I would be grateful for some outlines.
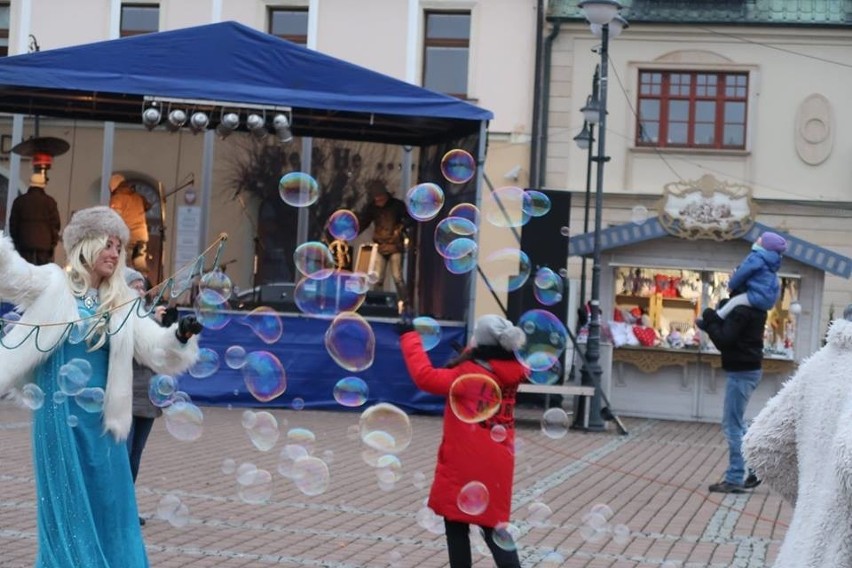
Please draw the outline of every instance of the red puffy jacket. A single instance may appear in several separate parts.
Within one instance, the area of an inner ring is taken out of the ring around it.
[[[473,361],[464,361],[454,368],[436,369],[423,349],[421,339],[417,332],[407,332],[400,339],[403,355],[409,372],[418,388],[436,395],[447,396],[454,381],[461,376],[474,373],[490,376],[502,387],[502,405],[494,416],[485,421],[471,424],[461,421],[450,409],[449,403],[445,406],[443,422],[443,436],[439,450],[433,485],[431,489],[428,504],[435,513],[449,520],[493,527],[510,519],[514,465],[514,445],[515,433],[514,410],[517,387],[527,374],[525,368],[515,360],[489,359],[487,369]],[[457,503],[459,494],[463,487],[474,480],[486,485],[489,497],[488,506],[482,514],[470,515],[460,510]],[[498,424],[506,429],[506,438],[499,442],[492,439],[491,430]]]

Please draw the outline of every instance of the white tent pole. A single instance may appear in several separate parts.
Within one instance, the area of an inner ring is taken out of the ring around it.
[[[109,180],[113,171],[114,144],[115,136],[115,123],[110,121],[104,122],[103,151],[102,160],[101,183],[99,198],[100,204],[107,205],[110,199]],[[117,39],[120,34],[121,0],[110,0],[109,25],[109,39]]]
[[[4,226],[7,232],[12,205],[21,188],[20,179],[20,171],[21,159],[20,155],[10,152],[6,205],[6,216]],[[11,144],[14,145],[22,141],[23,135],[23,116],[19,114],[13,115],[12,130],[12,139]]]
[[[307,241],[308,237],[309,215],[309,208],[305,207],[300,207],[298,211],[297,234],[297,246]],[[310,174],[312,166],[312,157],[313,139],[310,137],[304,137],[302,141],[301,172]],[[319,188],[322,191],[326,188]]]
[[[210,241],[208,233],[209,229],[209,219],[212,196],[212,186],[213,166],[215,155],[215,140],[214,130],[206,130],[204,134],[201,178],[200,225],[199,229],[202,248],[205,248]],[[222,16],[222,0],[211,0],[211,23],[220,23]]]
[[[320,0],[309,0],[307,40],[306,47],[309,49],[316,50],[318,41],[319,11]],[[303,207],[298,209],[297,226],[297,246],[303,243],[307,242],[310,221],[308,207]],[[312,161],[313,137],[302,137],[301,160],[301,171],[310,175],[312,167]],[[295,282],[296,277],[294,274],[293,278]]]
[[[475,190],[475,204],[477,209],[481,209],[481,190],[485,173],[484,168],[486,156],[487,140],[487,122],[481,120],[478,144]],[[475,319],[476,297],[477,282],[476,273],[470,273],[469,287],[468,304],[466,314],[468,340],[472,331],[472,324]]]
[[[199,233],[203,250],[210,241],[208,233],[209,225],[210,206],[212,198],[212,184],[215,147],[215,130],[209,129],[204,132],[203,150],[201,170],[200,222]]]
[[[109,182],[113,169],[113,159],[115,132],[115,122],[105,122],[104,127],[102,165],[100,194],[99,202],[103,205],[108,205],[110,200],[110,195]]]
[[[31,0],[22,0],[19,4],[19,11],[17,40],[13,49],[13,54],[22,54],[28,52],[28,44],[32,18],[32,9]],[[12,205],[20,189],[22,189],[20,180],[21,176],[20,168],[21,164],[21,155],[10,153],[6,207],[6,217],[4,227],[8,227],[8,223]],[[13,115],[11,144],[14,146],[23,140],[23,133],[24,117],[20,114]]]
[[[319,17],[319,0],[309,0],[307,40],[306,47],[309,49],[316,50],[317,48]]]
[[[406,41],[406,57],[405,80],[409,83],[414,84],[418,84],[416,71],[418,47],[418,28],[420,5],[420,0],[408,0],[407,28]]]
[[[222,0],[212,0],[212,6],[211,13],[212,11],[211,19],[211,23],[217,23],[221,22],[222,16]]]

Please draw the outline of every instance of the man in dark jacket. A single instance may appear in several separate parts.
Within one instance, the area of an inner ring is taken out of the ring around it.
[[[760,480],[751,472],[747,473],[742,451],[742,441],[746,431],[744,415],[750,398],[762,376],[763,341],[767,312],[750,306],[741,305],[736,307],[722,320],[712,308],[705,309],[700,327],[704,330],[720,352],[722,367],[726,375],[726,388],[723,411],[722,428],[729,446],[729,463],[724,480],[709,487],[710,492],[731,493],[741,493],[760,484]]]
[[[367,185],[371,200],[364,208],[358,217],[360,230],[362,233],[370,224],[374,224],[373,240],[378,248],[375,269],[377,280],[374,284],[374,289],[383,289],[386,267],[390,265],[391,275],[394,281],[399,301],[405,303],[407,299],[407,290],[403,275],[403,256],[407,243],[406,231],[414,223],[408,213],[404,202],[392,196],[384,183],[379,180],[374,180]]]
[[[31,264],[42,265],[54,262],[54,250],[59,241],[60,219],[57,204],[54,198],[45,193],[47,178],[43,172],[32,174],[28,191],[17,197],[12,204],[9,221],[9,234],[19,254]]]

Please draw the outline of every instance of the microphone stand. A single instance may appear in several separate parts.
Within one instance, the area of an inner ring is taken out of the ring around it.
[[[253,241],[253,250],[252,273],[251,287],[252,292],[251,297],[251,302],[253,306],[257,306],[260,301],[260,293],[258,283],[258,278],[260,257],[263,247],[258,232],[258,228],[254,220],[249,213],[245,202],[243,198],[242,194],[237,194],[236,199],[240,206],[242,211],[252,228],[254,234]]]
[[[158,247],[158,266],[157,283],[162,283],[165,274],[164,255],[164,248],[166,228],[166,208],[167,198],[188,187],[194,185],[194,173],[191,173],[188,180],[182,183],[173,189],[165,192],[162,182],[158,182],[158,189],[160,204],[160,212],[161,222],[159,230],[160,236]]]

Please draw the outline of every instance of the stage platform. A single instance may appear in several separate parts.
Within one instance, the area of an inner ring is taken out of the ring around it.
[[[249,312],[222,312],[230,321],[220,330],[205,329],[200,338],[200,345],[214,350],[219,356],[219,370],[210,377],[199,379],[187,374],[179,376],[179,388],[189,394],[193,401],[200,404],[222,406],[290,408],[303,404],[304,408],[361,412],[365,406],[381,402],[389,402],[411,413],[442,413],[444,399],[418,390],[409,377],[400,352],[398,335],[395,330],[396,318],[365,317],[372,327],[376,341],[374,362],[367,370],[353,373],[339,366],[327,352],[323,340],[332,318],[309,317],[302,314],[277,312],[283,324],[283,336],[271,346],[258,338],[247,323]],[[269,351],[278,357],[285,369],[288,387],[283,395],[269,402],[259,402],[249,393],[240,370],[228,367],[225,362],[225,352],[231,345],[241,345],[247,353],[262,350]],[[465,322],[438,321],[442,330],[440,343],[428,353],[436,366],[442,366],[456,354],[452,344],[465,344]],[[362,407],[348,408],[337,403],[333,395],[333,389],[338,380],[348,376],[358,376],[369,386],[368,402]]]

